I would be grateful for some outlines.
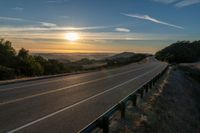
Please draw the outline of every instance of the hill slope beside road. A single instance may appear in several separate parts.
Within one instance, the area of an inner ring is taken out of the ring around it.
[[[132,108],[128,109],[126,119],[118,123],[117,128],[113,129],[112,132],[119,131],[123,132],[146,133],[199,133],[200,131],[200,84],[187,75],[185,68],[184,71],[181,69],[173,67],[173,68],[169,70],[167,75],[164,77],[164,81],[160,81],[161,83],[155,87],[159,88],[149,96],[142,102],[138,106],[137,108]]]

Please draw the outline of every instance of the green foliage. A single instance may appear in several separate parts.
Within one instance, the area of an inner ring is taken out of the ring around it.
[[[180,41],[182,42],[177,42],[165,48],[160,51],[158,51],[155,55],[156,58],[160,60],[169,62],[170,63],[178,63],[189,62],[193,62],[197,61],[200,57],[200,41],[188,42],[190,41]]]
[[[44,71],[44,69],[42,65],[34,59],[35,58],[29,55],[27,56],[29,57],[23,58],[19,58],[18,60],[19,64],[17,69],[18,69],[20,75],[29,76],[38,76],[43,75]]]
[[[26,59],[29,58],[29,51],[23,48],[21,48],[18,53],[18,58],[22,59]]]
[[[0,65],[0,80],[10,79],[15,78],[15,70],[11,68],[5,67]]]
[[[29,54],[29,51],[23,48],[20,49],[17,55],[15,49],[11,46],[11,42],[10,41],[6,41],[2,39],[0,41],[0,78],[1,80],[15,78],[15,77],[30,76],[36,76],[45,75],[56,74],[65,73],[69,72],[82,70],[82,68],[80,65],[74,64],[71,65],[71,64],[62,63],[56,60],[47,60],[40,56],[33,56]]]
[[[12,67],[14,66],[16,61],[16,56],[15,58],[16,53],[15,49],[11,46],[11,42],[9,41],[5,41],[4,39],[0,39],[0,65],[6,66],[8,67]]]

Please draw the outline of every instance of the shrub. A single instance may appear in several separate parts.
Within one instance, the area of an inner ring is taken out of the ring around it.
[[[15,78],[16,74],[15,76],[15,70],[14,69],[2,66],[0,66],[0,80],[11,79]]]

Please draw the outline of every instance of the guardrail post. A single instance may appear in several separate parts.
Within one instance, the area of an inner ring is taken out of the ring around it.
[[[148,85],[145,85],[144,87],[147,94],[149,92],[149,88]]]
[[[100,124],[100,128],[104,129],[103,130],[103,133],[109,133],[109,117],[105,116],[103,116],[101,121]]]
[[[154,87],[155,83],[155,79],[153,79],[152,82],[152,87]]]
[[[144,91],[142,87],[139,91],[138,89],[138,93],[139,93],[141,98],[145,97],[144,96]]]
[[[156,83],[159,79],[158,74],[156,77]]]
[[[136,106],[137,104],[137,94],[135,94],[131,96],[132,106]]]
[[[125,118],[125,116],[126,106],[124,102],[122,102],[119,104],[119,108],[121,113],[121,118]]]
[[[148,84],[150,89],[154,88],[153,87],[152,82],[151,80]]]

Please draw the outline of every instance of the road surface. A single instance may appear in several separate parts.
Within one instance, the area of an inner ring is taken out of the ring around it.
[[[151,79],[165,68],[167,64],[153,60],[149,60],[148,62],[140,64],[137,63],[118,68],[99,71],[95,72],[73,75],[40,80],[23,82],[0,86],[0,132],[6,132],[13,133],[11,132],[34,133],[70,133],[77,132],[87,125],[132,92],[146,82]]]

